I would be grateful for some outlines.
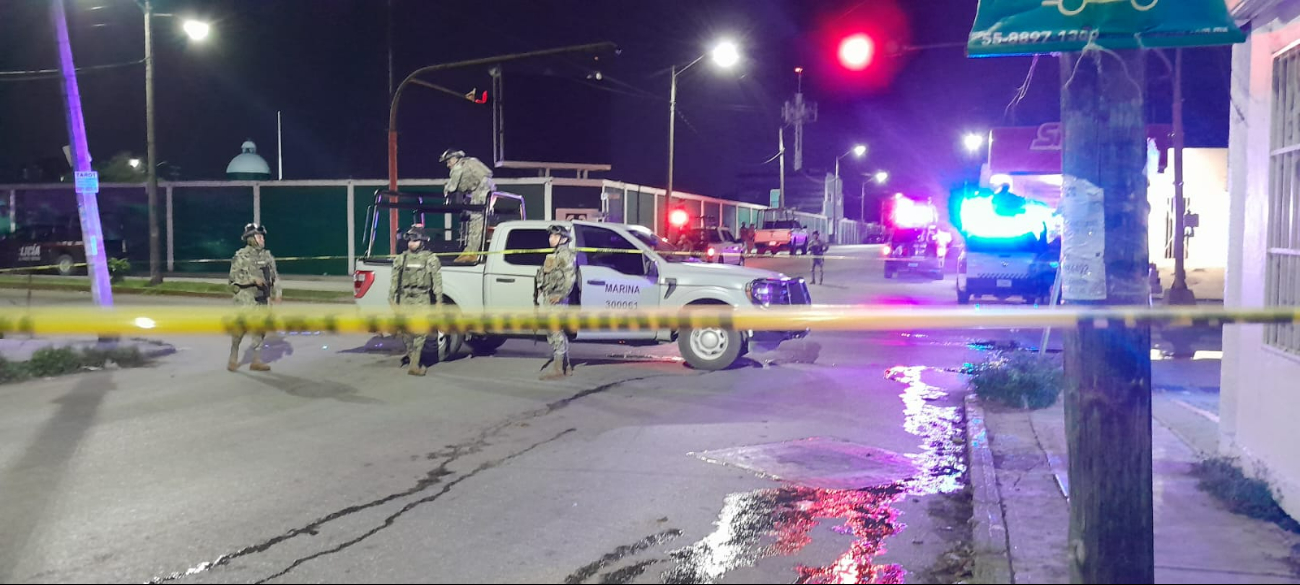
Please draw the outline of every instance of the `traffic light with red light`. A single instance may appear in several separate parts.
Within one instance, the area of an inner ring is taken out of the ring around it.
[[[690,221],[690,214],[684,209],[678,208],[672,210],[669,214],[669,222],[672,227],[680,229],[686,227]]]
[[[862,71],[868,68],[874,59],[876,51],[875,41],[866,33],[858,33],[845,37],[840,43],[838,53],[840,64],[845,68],[852,71]]]

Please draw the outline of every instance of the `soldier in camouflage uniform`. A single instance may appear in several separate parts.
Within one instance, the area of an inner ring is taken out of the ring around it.
[[[568,243],[570,238],[567,228],[554,224],[550,229],[550,245],[556,249],[545,258],[543,266],[538,269],[536,276],[536,300],[548,307],[563,307],[569,305],[569,298],[576,281],[576,270],[575,253]],[[561,378],[572,371],[568,353],[569,342],[566,331],[561,330],[548,331],[547,340],[552,352],[552,360],[546,363],[552,367],[540,376],[542,380],[553,380]]]
[[[470,204],[485,205],[494,187],[491,170],[477,158],[467,157],[463,151],[448,148],[440,158],[440,162],[446,163],[451,173],[443,191],[450,200],[454,197],[465,197]],[[454,262],[458,263],[477,263],[483,235],[485,213],[472,212],[466,231],[466,249]]]
[[[247,245],[233,256],[229,277],[235,305],[244,309],[244,317],[254,317],[257,311],[262,310],[271,302],[280,303],[282,292],[274,257],[265,247],[266,228],[258,224],[250,223],[245,226],[242,238]],[[270,371],[270,367],[262,361],[263,333],[251,333],[253,341],[251,371]],[[228,371],[236,371],[239,366],[239,348],[245,333],[234,333],[233,337],[228,365]]]
[[[416,224],[409,229],[403,237],[408,243],[408,249],[394,259],[388,303],[395,309],[401,311],[414,311],[425,310],[432,305],[442,308],[443,286],[440,261],[434,254],[423,248],[429,239],[422,225]],[[403,338],[408,354],[403,363],[409,365],[408,375],[423,376],[427,373],[420,360],[422,351],[428,336],[428,331],[404,334]]]

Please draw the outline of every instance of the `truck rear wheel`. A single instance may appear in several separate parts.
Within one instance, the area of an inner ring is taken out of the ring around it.
[[[422,361],[426,362],[433,361],[428,359],[436,352],[436,360],[432,363],[441,363],[449,361],[460,355],[464,347],[465,338],[463,334],[439,331],[429,333],[422,352],[426,357]],[[445,307],[452,311],[458,311],[458,307],[453,303],[445,301]]]
[[[474,334],[468,337],[465,342],[470,348],[474,355],[490,355],[502,346],[506,342],[507,338],[503,336]]]
[[[740,357],[746,345],[744,337],[740,332],[732,329],[712,328],[682,329],[678,336],[679,351],[687,363],[694,369],[710,371],[723,370],[733,365]],[[703,305],[712,308],[716,306]],[[718,309],[723,305],[716,305]]]
[[[58,274],[62,276],[69,276],[73,274],[75,267],[75,261],[71,255],[63,254],[57,258],[56,262]]]

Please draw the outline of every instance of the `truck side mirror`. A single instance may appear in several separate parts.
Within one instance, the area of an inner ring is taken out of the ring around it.
[[[659,276],[658,265],[656,261],[648,256],[642,256],[644,267],[644,272],[648,278],[657,281]]]

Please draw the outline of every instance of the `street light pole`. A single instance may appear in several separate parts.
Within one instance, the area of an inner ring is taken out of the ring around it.
[[[163,281],[161,266],[161,249],[158,216],[158,192],[154,92],[154,60],[152,36],[152,23],[153,11],[152,0],[143,0],[142,8],[144,13],[145,41],[146,113],[147,153],[147,181],[146,185],[149,231],[150,285],[160,285]]]
[[[675,131],[676,110],[677,102],[677,84],[678,76],[700,62],[706,56],[702,55],[679,70],[676,65],[672,66],[670,78],[670,115],[668,137],[668,156],[666,190],[665,210],[672,210],[672,196],[674,192]],[[665,222],[666,229],[671,229],[671,224]]]
[[[670,116],[668,134],[668,155],[665,208],[665,213],[672,209],[672,197],[674,190],[675,131],[677,84],[678,70],[675,64],[671,69],[670,94]],[[666,234],[671,236],[671,224],[666,222],[665,226]],[[683,72],[700,60],[699,59],[682,69]]]
[[[675,124],[677,113],[677,81],[679,76],[687,71],[704,59],[708,54],[701,55],[691,62],[680,69],[675,65],[671,67],[670,82],[670,114],[668,138],[668,154],[665,209],[671,210],[674,187],[675,135]],[[733,66],[739,59],[739,55],[735,45],[724,40],[716,46],[711,52],[714,62],[723,68]],[[667,227],[672,223],[666,223]]]
[[[843,191],[840,176],[840,161],[844,158],[851,154],[861,157],[866,153],[866,146],[862,145],[857,145],[835,159],[835,192],[829,202],[831,206],[829,217],[829,234],[833,239],[838,231],[837,227],[838,217],[842,212],[843,204]]]

